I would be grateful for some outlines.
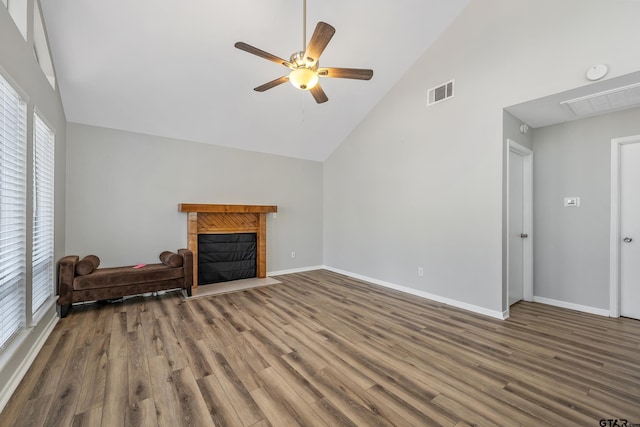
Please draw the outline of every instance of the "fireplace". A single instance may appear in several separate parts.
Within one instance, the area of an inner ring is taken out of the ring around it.
[[[224,274],[220,277],[199,274],[199,244],[200,236],[243,235],[251,234],[255,236],[255,273],[252,277],[266,278],[266,215],[270,212],[277,212],[277,206],[202,204],[178,204],[178,211],[188,213],[187,223],[188,243],[188,249],[194,253],[194,266],[193,277],[194,289],[200,284],[221,282],[226,280],[216,280],[219,278],[240,276],[240,273]],[[250,268],[243,268],[250,263],[239,263],[235,265],[237,270],[247,270],[244,274],[251,274]],[[221,239],[214,236],[213,241]],[[204,282],[199,281],[201,275]],[[237,236],[236,240],[243,238]],[[209,281],[212,276],[214,281]],[[207,240],[205,236],[201,239]]]

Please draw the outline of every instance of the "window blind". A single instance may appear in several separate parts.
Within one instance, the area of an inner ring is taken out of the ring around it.
[[[0,78],[0,349],[6,346],[13,336],[25,326],[25,312],[24,303],[25,299],[26,229],[26,105],[19,95],[1,75]]]
[[[35,113],[34,118],[33,159],[33,232],[32,267],[32,314],[36,312],[53,294],[54,280],[54,161],[55,141],[54,134],[40,117]]]

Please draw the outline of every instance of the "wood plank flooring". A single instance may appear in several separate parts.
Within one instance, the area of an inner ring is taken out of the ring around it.
[[[325,271],[321,270],[277,277],[281,284],[223,295],[185,301],[176,292],[157,297],[130,299],[121,304],[80,306],[60,321],[0,417],[0,426],[393,426],[599,426],[601,418],[640,424],[640,320],[605,318],[532,303],[520,303],[513,307],[509,320],[499,321]]]

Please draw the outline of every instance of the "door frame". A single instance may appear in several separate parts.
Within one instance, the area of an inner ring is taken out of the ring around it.
[[[611,203],[610,226],[610,291],[609,316],[615,318],[620,317],[620,236],[621,215],[620,208],[620,177],[621,145],[640,143],[640,135],[634,135],[625,137],[615,138],[611,140]]]
[[[508,153],[513,152],[523,157],[523,225],[525,232],[530,236],[524,240],[523,251],[523,300],[528,301],[533,301],[533,155],[533,151],[511,139],[507,139],[508,147]],[[509,230],[508,222],[509,216],[509,179],[511,171],[509,156],[507,156],[507,202],[506,206],[507,212],[507,234]],[[509,300],[509,265],[510,247],[509,238],[506,239],[507,249],[507,305]]]

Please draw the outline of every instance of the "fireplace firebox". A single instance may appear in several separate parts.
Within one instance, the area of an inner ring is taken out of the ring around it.
[[[230,234],[198,234],[198,282],[202,285],[256,277],[257,239],[256,233],[234,233]]]

